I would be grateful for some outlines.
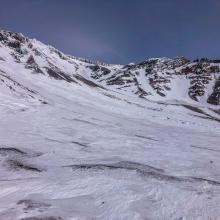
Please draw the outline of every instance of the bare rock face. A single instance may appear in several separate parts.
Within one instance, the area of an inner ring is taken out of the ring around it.
[[[202,60],[196,62],[189,66],[183,69],[183,72],[187,75],[189,80],[190,80],[190,85],[188,94],[193,100],[198,101],[198,97],[200,97],[204,96],[206,87],[213,79],[214,81],[216,77],[216,73],[217,75],[220,73],[220,69],[218,65],[214,64],[216,63],[212,61],[207,59],[200,59]],[[209,98],[207,101],[208,103],[213,104],[215,103]]]
[[[28,39],[21,34],[19,33],[15,33],[11,32],[1,31],[0,34],[0,41],[4,44],[20,53],[22,52],[21,49],[21,45],[28,41]]]
[[[19,219],[20,220],[62,220],[62,218],[61,217],[47,216],[45,217],[30,217]]]
[[[33,71],[33,73],[39,73],[43,74],[43,72],[38,65],[35,60],[33,56],[34,55],[30,55],[28,59],[27,60],[26,68],[34,70]]]
[[[215,83],[213,90],[213,92],[209,97],[207,101],[209,104],[218,105],[220,104],[220,78],[218,78]]]
[[[33,56],[34,55],[30,55],[27,61],[27,64],[31,65],[36,64],[35,60]]]
[[[91,78],[92,77],[94,79],[99,79],[101,76],[109,74],[111,72],[108,68],[104,67],[100,67],[99,65],[94,65],[92,66],[88,66],[88,68],[92,70]]]
[[[142,97],[151,96],[151,92],[142,87],[143,82],[140,82],[139,77],[141,72],[145,71],[144,77],[145,83],[147,83],[161,98],[166,96],[169,92],[172,92],[172,83],[175,79],[180,77],[187,80],[189,85],[187,93],[191,99],[195,101],[199,101],[199,97],[203,97],[207,91],[209,85],[220,73],[220,66],[218,60],[210,60],[206,58],[194,61],[191,61],[183,57],[181,58],[169,59],[165,58],[159,59],[150,59],[138,64],[134,64],[126,65],[122,68],[112,74],[108,72],[104,74],[95,75],[94,79],[97,79],[102,82],[104,80],[107,86],[117,86],[117,88],[121,90],[126,88],[137,87],[133,90],[135,94],[141,94]],[[217,91],[211,95],[212,98],[210,98],[208,103],[211,104],[218,103],[218,101],[214,101],[209,101],[214,98],[216,100],[217,98],[218,90],[216,85],[214,90]],[[99,66],[96,66],[91,69],[95,72],[99,71]]]

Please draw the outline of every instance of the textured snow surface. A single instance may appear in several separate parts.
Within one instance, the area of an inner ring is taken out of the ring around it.
[[[218,106],[212,109],[209,105],[192,101],[187,98],[180,101],[172,93],[167,97],[167,101],[160,102],[152,101],[133,96],[128,92],[119,93],[114,90],[91,86],[86,83],[70,83],[63,80],[56,80],[43,74],[32,73],[33,70],[25,68],[23,63],[15,62],[10,49],[1,44],[0,49],[0,56],[5,60],[0,60],[0,220],[132,220],[218,220],[220,215],[220,132]],[[65,61],[54,58],[54,63],[58,66],[62,66],[70,74],[72,69]],[[48,47],[36,41],[38,48],[44,50],[45,54],[49,54]],[[181,76],[170,85],[177,90],[181,80]],[[88,77],[87,69],[81,66],[81,76]],[[148,86],[143,79],[143,74],[139,73],[139,78],[144,88]],[[43,59],[39,57],[38,64],[42,68],[44,64]],[[83,61],[72,58],[77,63],[83,65]],[[113,69],[123,67],[113,65],[107,68]]]

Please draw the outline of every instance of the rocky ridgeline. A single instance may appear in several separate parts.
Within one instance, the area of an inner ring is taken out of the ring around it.
[[[203,59],[191,61],[185,58],[178,58],[172,59],[163,58],[159,59],[150,59],[138,64],[131,65],[127,65],[122,68],[118,70],[113,74],[109,71],[102,72],[99,68],[94,68],[93,71],[92,77],[100,82],[105,80],[107,85],[118,86],[118,89],[122,89],[135,86],[137,90],[134,92],[141,97],[145,97],[153,94],[142,87],[142,83],[139,79],[140,72],[144,72],[144,76],[146,81],[156,92],[159,96],[164,97],[166,96],[166,93],[172,90],[171,82],[177,77],[181,77],[189,82],[188,93],[189,97],[194,100],[198,101],[200,97],[204,95],[209,84],[214,81],[213,91],[209,95],[207,102],[210,104],[219,105],[220,103],[220,60],[215,60]]]
[[[123,65],[110,65],[77,58],[65,55],[53,47],[47,46],[49,53],[45,54],[34,44],[34,40],[29,39],[21,34],[5,31],[0,31],[0,42],[5,46],[11,49],[15,62],[25,62],[25,68],[30,70],[34,73],[43,74],[48,76],[57,80],[64,80],[70,83],[76,83],[79,81],[93,87],[96,87],[108,89],[109,88],[127,92],[128,90],[142,98],[158,95],[161,99],[166,97],[173,90],[172,83],[177,79],[182,80],[182,84],[187,84],[185,87],[190,98],[195,101],[199,101],[200,97],[207,96],[206,100],[208,104],[219,105],[220,103],[220,60],[212,60],[205,58],[192,61],[185,58],[184,57],[171,59],[165,58],[159,58],[149,59],[137,64]],[[58,65],[50,59],[51,54],[73,66],[71,74],[70,73],[66,73],[63,67]],[[47,62],[41,67],[36,61],[36,57],[40,57]],[[87,72],[88,78],[84,78],[81,73],[83,69],[83,72]],[[0,53],[0,60],[4,61]],[[24,61],[24,56],[26,60]]]

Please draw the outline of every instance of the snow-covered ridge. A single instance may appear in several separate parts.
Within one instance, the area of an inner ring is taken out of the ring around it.
[[[215,60],[203,59],[191,61],[185,58],[176,58],[172,59],[166,58],[153,58],[137,64],[121,65],[113,65],[101,63],[66,55],[54,48],[46,45],[34,39],[29,39],[20,34],[4,31],[0,31],[0,38],[3,51],[5,47],[12,52],[9,54],[14,57],[14,62],[22,63],[25,67],[30,69],[34,72],[43,74],[58,79],[65,80],[69,82],[85,81],[89,81],[94,85],[121,92],[125,94],[134,95],[151,100],[158,101],[175,100],[191,102],[199,102],[204,104],[219,105],[220,101],[220,88],[219,84],[220,68],[220,60]],[[0,58],[4,60],[5,57]]]

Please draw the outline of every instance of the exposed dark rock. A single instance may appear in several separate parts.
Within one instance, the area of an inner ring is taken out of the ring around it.
[[[170,83],[170,79],[165,77],[160,76],[156,74],[153,76],[149,77],[149,83],[152,87],[159,95],[164,97],[165,96],[165,91],[166,91],[168,87],[168,86],[166,85]]]
[[[145,172],[151,171],[163,173],[164,171],[161,169],[157,168],[147,165],[134,162],[128,161],[122,161],[112,164],[87,164],[73,165],[69,166],[74,169],[102,169],[100,170],[107,169],[122,169],[131,170],[135,170],[139,172]]]
[[[34,55],[30,55],[27,61],[27,64],[33,65],[31,64],[36,64],[35,60],[33,56]]]
[[[45,217],[29,217],[18,219],[21,220],[64,220],[60,217],[47,216]]]
[[[52,205],[42,202],[36,201],[29,199],[25,199],[23,200],[19,200],[17,203],[17,205],[24,205],[24,206],[23,210],[27,211],[28,210],[34,210],[36,209],[41,210],[49,207]]]
[[[50,68],[46,68],[47,72],[49,75],[51,77],[57,80],[63,80],[66,79],[59,74],[61,73]]]
[[[18,41],[9,41],[8,44],[9,47],[19,50],[21,46],[21,43]]]
[[[208,148],[206,147],[202,147],[191,145],[192,148],[196,148],[205,150],[209,151],[218,152],[220,153],[220,150]]]
[[[34,172],[39,172],[37,173],[44,171],[40,169],[29,164],[26,164],[23,162],[22,161],[9,159],[7,162],[7,163],[11,169],[19,171],[20,170],[24,170]]]
[[[74,170],[79,170],[77,169],[84,170],[112,170],[121,169],[126,170],[135,171],[139,174],[145,178],[145,177],[149,177],[154,179],[166,181],[178,181],[176,182],[182,181],[182,179],[178,177],[163,174],[164,171],[161,169],[155,168],[150,166],[132,162],[127,161],[124,161],[113,164],[87,164],[75,165],[69,166]]]
[[[15,62],[20,63],[21,63],[20,56],[17,56],[19,55],[15,53],[11,53],[12,56],[15,60]]]
[[[217,80],[216,80],[213,90],[213,92],[209,97],[207,101],[209,104],[218,105],[220,104],[220,78]]]
[[[1,31],[0,34],[0,41],[5,41],[7,38]]]
[[[197,177],[191,177],[194,181],[199,182],[205,182],[210,184],[211,185],[220,186],[220,182],[214,180],[210,180],[205,178]]]
[[[215,113],[220,115],[220,109],[209,109],[214,112],[215,112]]]
[[[74,75],[74,77],[78,80],[91,87],[95,87],[100,88],[105,90],[105,88],[100,85],[99,85],[92,81],[85,78],[80,75],[76,74],[78,75]]]
[[[21,34],[20,33],[16,33],[8,31],[2,31],[4,30],[0,31],[0,40],[8,41],[11,40],[15,40],[21,42],[19,43],[24,43],[28,41],[28,39]]]
[[[67,167],[71,167],[74,170],[87,170],[87,171],[91,170],[98,171],[111,170],[115,170],[120,169],[129,171],[135,171],[144,178],[151,178],[156,179],[160,181],[177,182],[204,182],[208,183],[212,185],[220,186],[220,182],[203,178],[199,177],[182,177],[174,176],[166,174],[164,170],[143,164],[127,161],[122,161],[117,163],[111,164],[89,164],[71,165]]]
[[[31,43],[29,43],[28,46],[29,49],[33,49],[33,44]]]
[[[0,154],[5,156],[9,154],[25,155],[26,155],[26,152],[23,151],[19,149],[11,147],[0,147]]]
[[[21,49],[22,44],[23,44],[27,41],[29,40],[22,35],[22,34],[10,32],[4,31],[0,31],[0,39],[3,43],[4,44],[13,49],[15,49],[13,50],[19,54],[21,54],[25,51],[23,51]]]
[[[204,118],[207,119],[219,122],[220,124],[220,119],[209,114],[198,108],[194,106],[188,105],[184,104],[186,105],[182,104],[184,105],[180,105],[190,110],[203,115],[207,117]],[[196,117],[200,117],[202,116],[198,116]]]
[[[78,145],[82,147],[88,148],[90,146],[87,144],[75,141],[71,141],[71,143]]]
[[[198,74],[196,75],[192,75],[189,77],[190,81],[190,85],[191,85],[188,92],[189,95],[193,100],[198,101],[198,97],[203,96],[205,94],[205,90],[206,86],[212,79],[213,78],[209,75],[205,74],[202,75]]]
[[[211,61],[214,63],[220,63],[220,60],[218,59],[216,59]]]
[[[106,79],[106,84],[109,85],[125,86],[130,84],[130,85],[134,84],[138,85],[137,80],[134,75],[130,70],[126,71],[122,70],[124,71],[119,71],[115,73],[115,74],[111,76]],[[119,87],[122,88],[124,87]]]
[[[200,62],[207,62],[207,63],[211,61],[207,58],[202,58],[201,57]]]
[[[76,83],[76,81],[71,78],[72,77],[68,75],[63,72],[57,68],[55,67],[50,67],[52,68],[45,67],[45,69],[46,69],[49,76],[57,80],[64,80],[70,83],[72,82]]]
[[[148,140],[157,141],[158,141],[158,140],[154,138],[141,135],[135,135],[135,137],[136,137]]]
[[[219,73],[220,71],[220,67],[218,66],[210,66],[208,70],[209,73]]]
[[[107,81],[107,85],[125,85],[125,81],[120,77],[122,76],[115,76],[113,77]]]
[[[48,105],[48,102],[40,100],[42,104],[46,105],[47,103]]]
[[[86,67],[92,70],[92,72],[91,77],[95,79],[98,79],[102,76],[107,75],[112,72],[108,69],[108,68],[97,65],[93,65],[95,66],[88,66]]]
[[[41,56],[41,52],[39,50],[35,48],[33,48],[33,51],[36,56]]]
[[[104,74],[102,75],[106,75],[110,73],[111,71],[108,69],[104,67],[102,67],[100,68],[102,73]]]
[[[12,83],[18,87],[20,87],[22,89],[27,91],[32,94],[36,94],[38,93],[30,89],[29,88],[22,85],[15,80],[13,79],[9,76],[5,74],[1,74],[0,72],[0,76],[1,76],[12,82]]]
[[[200,109],[199,108],[194,106],[188,105],[187,106],[186,104],[182,106],[188,109],[197,113],[204,114],[204,111]]]
[[[100,70],[100,67],[97,65],[93,65],[95,66],[89,66],[87,67],[91,69],[91,70],[96,72]]]
[[[137,88],[137,92],[136,90],[135,94],[139,95],[140,98],[143,98],[151,94],[149,93],[148,93],[143,89],[139,86]]]
[[[72,119],[74,121],[80,122],[92,125],[99,125],[97,124],[96,123],[85,120],[76,118]]]
[[[34,58],[33,55],[30,55],[27,61],[26,68],[31,69],[35,72],[33,73],[39,73],[43,74],[43,72],[39,67]]]

